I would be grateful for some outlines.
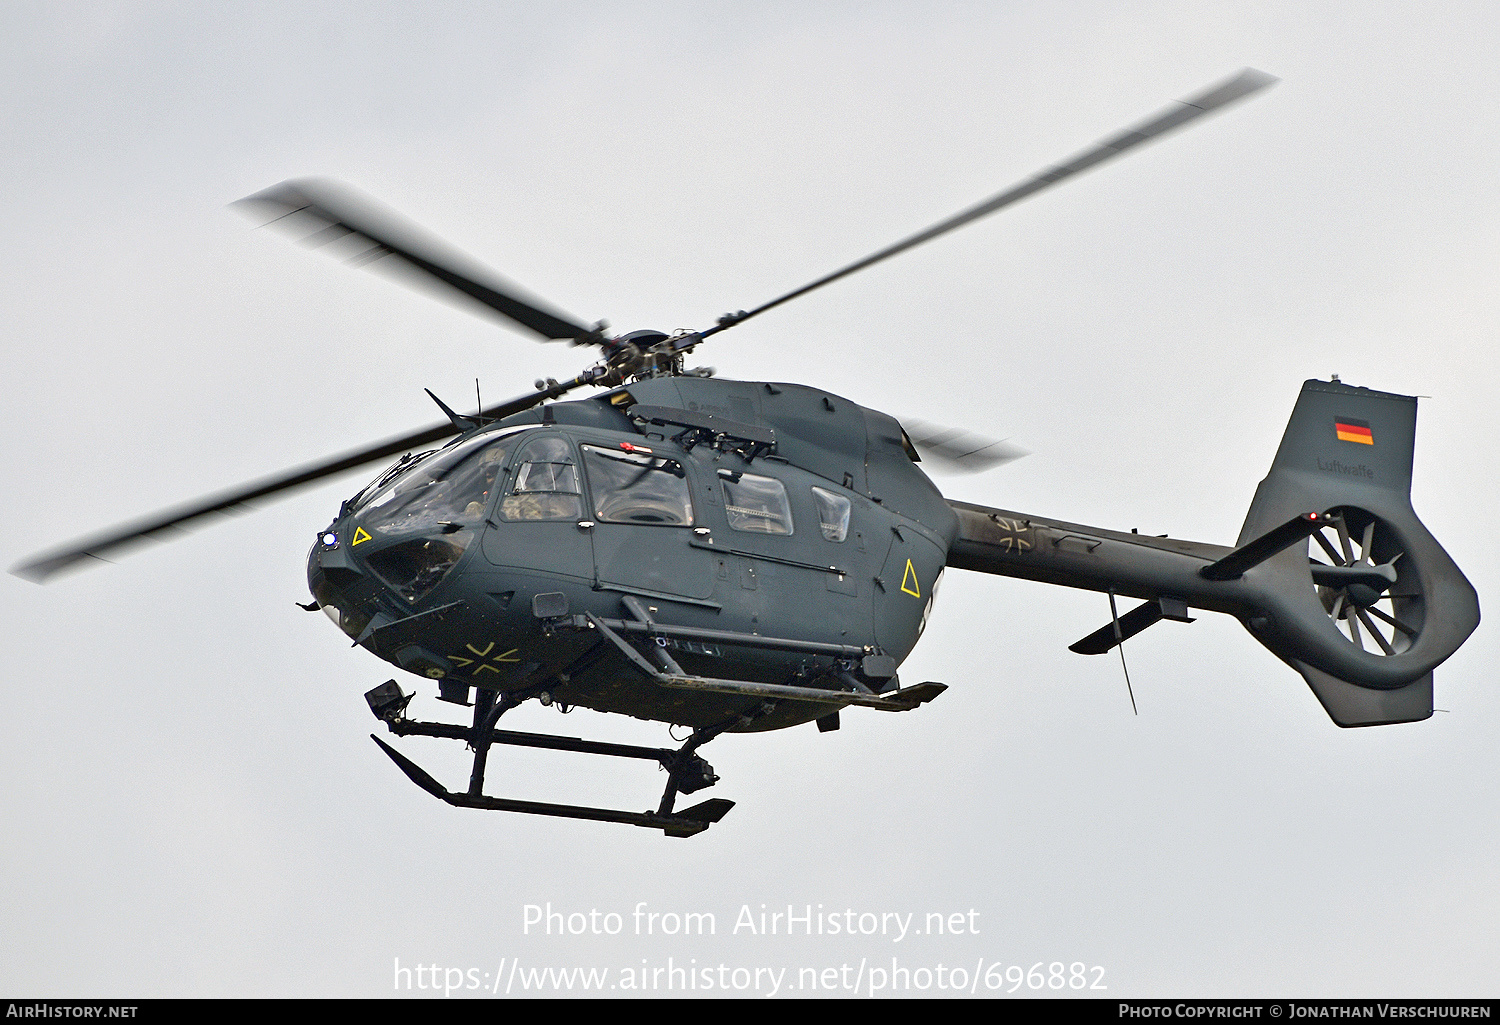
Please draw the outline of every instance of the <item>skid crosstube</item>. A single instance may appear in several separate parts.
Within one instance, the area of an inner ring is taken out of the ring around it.
[[[679,812],[663,814],[658,812],[630,812],[619,810],[498,798],[472,793],[454,793],[448,790],[422,768],[372,734],[372,738],[406,775],[425,791],[454,806],[629,824],[647,828],[661,828],[667,836],[684,837],[695,835],[721,819],[734,805],[733,800],[711,799]]]

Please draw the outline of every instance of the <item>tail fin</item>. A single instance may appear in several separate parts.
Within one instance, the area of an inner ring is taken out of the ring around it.
[[[1432,714],[1432,670],[1462,644],[1480,621],[1475,589],[1414,513],[1410,500],[1417,399],[1332,382],[1306,381],[1271,469],[1257,490],[1240,535],[1241,546],[1310,509],[1334,513],[1333,522],[1312,535],[1308,550],[1297,544],[1253,570],[1271,600],[1244,621],[1253,635],[1303,675],[1331,718],[1342,727],[1420,720]]]

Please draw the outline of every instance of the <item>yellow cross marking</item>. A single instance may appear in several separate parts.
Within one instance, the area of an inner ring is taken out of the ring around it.
[[[453,655],[447,656],[459,668],[464,668],[474,664],[478,660],[489,656],[495,646],[493,640],[481,650],[472,643],[466,644],[467,650],[479,658],[474,659]],[[494,656],[491,661],[501,663],[517,663],[521,661],[518,648],[513,648],[505,652]],[[472,671],[472,675],[477,675],[481,672],[486,670],[500,674],[500,670],[491,665],[482,664]]]

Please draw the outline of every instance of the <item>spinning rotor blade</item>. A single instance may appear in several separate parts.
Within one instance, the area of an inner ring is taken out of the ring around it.
[[[384,441],[204,497],[85,538],[12,567],[11,573],[39,584],[64,571],[83,568],[92,561],[111,561],[105,556],[121,554],[148,540],[169,541],[171,532],[183,532],[197,521],[214,513],[228,513],[253,500],[275,496],[318,483],[325,478],[434,443],[460,432],[450,421]],[[480,414],[483,419],[501,419],[561,395],[577,387],[594,383],[594,375],[587,372],[576,378],[488,408]]]
[[[425,273],[449,297],[461,296],[549,340],[570,340],[577,344],[601,343],[600,329],[587,327],[557,312],[468,257],[344,185],[327,180],[307,179],[284,182],[232,204],[251,216],[265,218],[263,226],[271,227],[314,249],[334,243],[355,251],[344,260],[352,266],[364,267],[392,256]]]
[[[701,332],[705,338],[759,314],[1013,204],[1267,87],[1278,81],[1275,77],[1247,67],[1233,77],[1188,98],[1148,120],[1104,140],[1066,162],[1047,169],[1001,193],[909,237],[747,312],[742,311],[722,317],[717,326]]]
[[[923,457],[929,459],[942,468],[965,473],[978,473],[1009,463],[1031,453],[1004,440],[999,441],[958,428],[947,428],[919,420],[911,419],[902,421],[902,425],[913,445]]]

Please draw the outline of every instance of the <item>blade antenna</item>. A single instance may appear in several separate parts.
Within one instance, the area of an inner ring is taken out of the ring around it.
[[[1110,589],[1108,594],[1116,646],[1119,652],[1128,692],[1131,701],[1133,713],[1138,716],[1138,709],[1135,701],[1126,663],[1123,646],[1124,641],[1118,617],[1114,591]]]
[[[902,240],[752,310],[726,314],[712,327],[700,333],[703,339],[803,295],[1022,200],[1263,89],[1279,81],[1272,75],[1247,67],[1229,79],[1204,89],[1149,119],[1104,140],[1066,162],[1047,169],[1006,190]]]

